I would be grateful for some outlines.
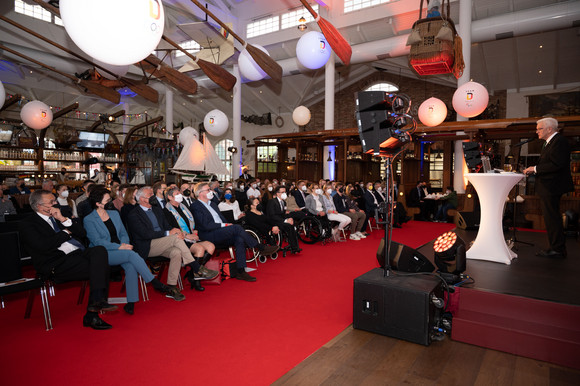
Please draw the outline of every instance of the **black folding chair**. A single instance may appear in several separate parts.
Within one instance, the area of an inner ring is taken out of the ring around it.
[[[2,253],[0,259],[0,298],[1,308],[5,308],[4,297],[6,295],[25,291],[29,291],[29,295],[24,317],[26,319],[30,318],[31,312],[36,291],[38,289],[40,293],[42,302],[46,329],[47,331],[53,329],[52,325],[46,285],[44,281],[38,278],[23,278],[22,273],[20,255],[20,244],[18,232],[9,232],[5,233],[0,233],[0,245],[2,245]]]

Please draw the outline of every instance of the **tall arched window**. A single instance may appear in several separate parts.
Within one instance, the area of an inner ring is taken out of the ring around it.
[[[228,148],[233,146],[233,141],[229,139],[224,139],[215,144],[215,149],[216,153],[221,161],[223,162],[227,169],[231,171],[231,157],[227,150]],[[231,173],[227,175],[216,175],[220,181],[228,181],[232,179]]]
[[[372,85],[363,91],[378,91],[391,92],[395,92],[399,91],[399,87],[394,84],[387,82],[381,82]]]

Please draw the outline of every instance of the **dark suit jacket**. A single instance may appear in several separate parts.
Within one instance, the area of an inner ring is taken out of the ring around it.
[[[338,213],[339,213],[349,212],[348,203],[346,200],[346,196],[344,195],[337,194],[333,196],[333,201],[336,209]]]
[[[138,204],[129,214],[127,224],[129,234],[135,251],[144,259],[148,258],[152,239],[162,238],[166,236],[166,231],[172,230],[172,228],[166,219],[162,209],[160,207],[152,206],[153,213],[157,220],[161,229],[160,231],[155,231],[152,224],[144,210]]]
[[[266,213],[268,217],[272,219],[276,223],[283,223],[288,216],[286,214],[282,209],[279,201],[277,197],[268,200],[268,203],[266,209]],[[284,208],[286,208],[286,204],[284,202]]]
[[[567,139],[562,135],[557,133],[542,151],[536,169],[535,189],[538,196],[557,195],[561,195],[570,191],[574,191],[574,187],[570,169],[570,146]]]
[[[367,189],[365,189],[364,191],[365,209],[366,213],[373,213],[378,206],[375,203],[375,197],[373,193]]]
[[[72,238],[68,233],[63,231],[57,232],[42,218],[38,214],[34,213],[21,221],[20,226],[19,233],[27,250],[31,255],[34,267],[37,272],[47,275],[57,266],[65,260],[66,254],[57,248]],[[67,228],[77,240],[84,240],[86,233],[82,225],[73,222],[71,226]],[[59,227],[64,228],[59,222]]]
[[[296,189],[292,192],[297,204],[299,208],[305,208],[306,204],[305,203],[305,197],[303,197],[301,191],[297,189]],[[305,196],[308,194],[304,193]]]
[[[208,239],[209,234],[214,231],[222,228],[221,224],[216,222],[208,209],[204,205],[200,200],[196,200],[192,205],[192,213],[194,217],[195,222],[199,237],[203,240]],[[227,221],[220,211],[217,205],[212,201],[210,201],[210,205],[218,214],[223,223],[227,223]]]
[[[414,187],[409,193],[406,200],[407,202],[407,206],[410,207],[418,207],[420,206],[420,202],[425,196],[425,195],[422,189],[418,189],[417,187]]]

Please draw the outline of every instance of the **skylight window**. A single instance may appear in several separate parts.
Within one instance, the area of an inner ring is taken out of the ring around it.
[[[179,45],[180,47],[184,49],[188,52],[192,54],[193,54],[200,51],[201,47],[196,41],[192,40],[191,41],[187,41],[180,44]],[[185,55],[182,51],[178,50],[175,51],[175,56],[178,57]]]
[[[390,2],[393,0],[344,0],[344,13],[355,11],[366,8]]]
[[[307,23],[315,20],[305,7],[301,7],[292,11],[285,13],[281,15],[281,29],[284,29],[298,26],[300,17],[304,17]],[[311,5],[315,12],[318,13],[319,6],[316,4]]]
[[[41,20],[48,22],[52,22],[52,14],[38,5],[30,5],[25,3],[21,0],[15,0],[14,4],[15,8],[15,12]]]
[[[247,24],[247,38],[250,38],[268,33],[278,31],[280,28],[279,20],[279,16],[272,16],[274,17],[269,17],[261,19],[251,23]]]

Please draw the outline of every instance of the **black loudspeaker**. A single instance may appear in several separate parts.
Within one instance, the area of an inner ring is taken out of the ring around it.
[[[440,309],[434,304],[442,302],[443,290],[441,282],[435,277],[422,275],[412,276],[399,276],[395,274],[385,277],[383,268],[375,268],[354,280],[353,315],[353,327],[359,329],[425,345],[429,345],[439,323],[440,317]]]
[[[355,94],[356,108],[357,112],[369,111],[378,110],[387,110],[392,111],[393,94],[388,93],[383,91],[367,91],[363,92],[359,92]]]
[[[392,269],[394,270],[406,272],[432,272],[435,270],[435,266],[423,255],[416,250],[405,245],[392,241],[391,242],[391,248],[389,257],[389,263]],[[382,238],[377,251],[377,259],[382,268],[385,266],[384,248],[385,239]]]
[[[458,228],[466,230],[474,230],[479,229],[480,218],[480,214],[475,212],[458,212],[455,218],[455,223]]]

